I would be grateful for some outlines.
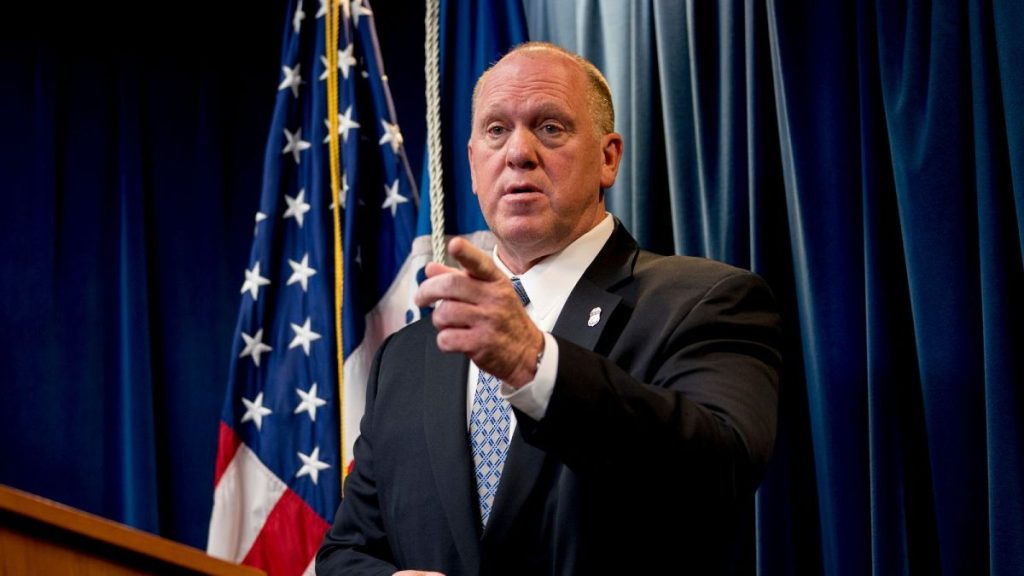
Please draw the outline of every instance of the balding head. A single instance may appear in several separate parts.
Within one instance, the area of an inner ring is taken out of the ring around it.
[[[585,58],[558,45],[546,42],[533,41],[518,45],[485,71],[478,80],[474,88],[472,104],[472,113],[475,118],[480,91],[494,68],[513,56],[560,56],[572,61],[586,78],[587,93],[586,98],[591,116],[594,120],[596,133],[602,135],[614,133],[614,111],[610,89],[606,79],[598,68]]]

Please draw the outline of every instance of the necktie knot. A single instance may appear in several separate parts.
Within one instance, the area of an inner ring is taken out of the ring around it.
[[[526,291],[522,284],[521,280],[517,277],[512,277],[511,280],[513,287],[517,294],[523,306],[530,304],[530,299],[526,292]]]

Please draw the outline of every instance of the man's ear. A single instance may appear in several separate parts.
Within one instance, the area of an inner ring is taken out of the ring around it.
[[[473,194],[476,195],[477,193],[477,186],[475,172],[475,168],[473,164],[473,147],[471,141],[467,143],[467,148],[468,162],[470,170],[471,180],[471,186]]]
[[[602,150],[601,185],[602,189],[609,188],[614,184],[617,174],[622,156],[623,148],[623,139],[621,135],[613,132],[605,135],[602,139]]]

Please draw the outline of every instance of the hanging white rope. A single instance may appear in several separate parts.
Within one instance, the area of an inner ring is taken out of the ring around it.
[[[440,0],[427,0],[425,22],[425,60],[427,137],[428,155],[428,170],[430,181],[430,212],[432,257],[435,262],[444,262],[446,257],[442,150],[440,110],[439,60],[440,56],[439,11]]]

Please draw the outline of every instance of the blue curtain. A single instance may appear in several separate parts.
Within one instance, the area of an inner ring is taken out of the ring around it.
[[[0,218],[0,482],[195,545],[203,545],[210,508],[218,406],[223,397],[239,289],[260,189],[260,163],[276,86],[278,45],[265,39],[280,37],[280,9],[257,15],[230,40],[218,36],[237,16],[225,9],[207,8],[201,13],[167,11],[159,28],[123,25],[128,6],[112,5],[4,8],[5,32],[0,41],[0,67],[6,71],[0,96],[0,173],[4,206]]]
[[[560,43],[594,60],[609,76],[626,148],[623,168],[608,203],[646,245],[665,251],[709,256],[754,269],[769,279],[783,307],[789,341],[775,460],[757,496],[756,561],[760,574],[980,574],[1013,574],[1024,565],[1024,358],[1024,66],[1024,5],[1017,1],[701,2],[582,0],[557,4],[526,0],[531,37]]]

